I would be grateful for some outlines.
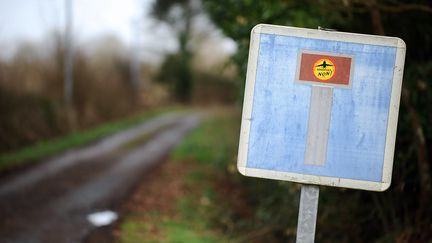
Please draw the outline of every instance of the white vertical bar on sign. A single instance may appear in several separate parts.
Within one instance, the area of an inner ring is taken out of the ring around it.
[[[315,238],[316,221],[318,208],[319,191],[319,187],[314,185],[302,185],[301,190],[300,203],[298,220],[297,229],[296,243],[313,243]]]
[[[327,151],[328,138],[332,106],[333,94],[333,88],[329,87],[316,86],[312,86],[312,91],[311,95],[309,115],[308,126],[307,139],[304,163],[310,165],[315,165],[322,166],[326,163]]]

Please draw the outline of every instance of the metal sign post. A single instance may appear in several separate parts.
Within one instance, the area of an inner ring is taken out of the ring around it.
[[[65,45],[64,54],[64,95],[65,103],[69,108],[73,102],[73,67],[74,63],[73,61],[74,57],[73,44],[73,0],[65,0],[65,32],[64,41]]]
[[[301,190],[299,212],[297,228],[297,236],[296,243],[309,243],[314,242],[316,225],[317,214],[318,210],[319,192],[319,186],[311,185],[302,185]]]
[[[240,173],[247,176],[290,181],[304,184],[301,191],[300,205],[297,234],[297,242],[314,242],[320,185],[376,191],[383,191],[390,187],[405,54],[405,43],[399,38],[378,36],[260,24],[253,28],[251,35],[237,166]]]

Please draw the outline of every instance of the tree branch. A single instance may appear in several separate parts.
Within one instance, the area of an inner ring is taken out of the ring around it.
[[[408,112],[411,119],[411,127],[414,132],[415,138],[416,143],[415,143],[417,155],[418,173],[419,173],[420,187],[419,208],[416,217],[416,221],[419,223],[424,215],[423,215],[427,209],[430,205],[432,188],[432,182],[430,174],[430,167],[428,157],[428,151],[420,118],[417,112],[411,103],[409,91],[405,87],[402,90],[402,102],[406,108]]]
[[[394,13],[398,13],[412,11],[419,11],[428,13],[432,13],[432,8],[426,5],[414,4],[399,4],[397,5],[392,6],[388,5],[377,5],[378,9],[382,11]]]

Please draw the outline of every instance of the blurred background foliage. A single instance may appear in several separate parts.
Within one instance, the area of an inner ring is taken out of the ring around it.
[[[195,28],[201,23],[207,24],[208,20],[199,1],[192,4],[187,1],[169,2],[155,1],[153,7],[140,17],[149,22],[150,30],[163,29],[164,38],[159,45],[169,47],[169,39],[175,39],[176,48],[166,51],[156,46],[146,54],[143,48],[138,50],[129,46],[113,33],[108,33],[92,39],[85,43],[79,43],[79,36],[75,38],[73,69],[73,102],[69,107],[64,100],[64,71],[65,35],[59,30],[46,34],[41,43],[30,39],[19,42],[11,57],[0,59],[0,157],[26,147],[48,140],[95,127],[100,124],[134,114],[156,109],[163,106],[188,105],[205,105],[234,104],[237,83],[233,81],[235,71],[232,64],[227,63],[228,55],[224,50],[208,59],[205,53],[216,38],[210,33],[214,28]],[[138,75],[133,69],[137,55]],[[137,30],[144,32],[143,26]]]
[[[47,38],[44,48],[32,43],[25,43],[20,46],[12,60],[0,60],[0,105],[1,114],[0,125],[1,129],[0,136],[1,149],[0,153],[20,148],[26,145],[33,144],[43,140],[93,126],[103,121],[118,118],[133,111],[134,98],[129,80],[129,59],[121,53],[121,44],[113,37],[107,36],[102,42],[113,47],[110,52],[104,52],[104,58],[100,55],[90,56],[80,49],[76,50],[74,61],[74,102],[72,110],[64,109],[63,98],[63,40],[60,34],[54,33]],[[111,99],[115,96],[119,99]]]

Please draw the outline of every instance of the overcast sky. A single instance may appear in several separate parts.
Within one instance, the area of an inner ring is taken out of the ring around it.
[[[74,16],[74,31],[78,37],[86,39],[105,33],[111,32],[117,34],[126,43],[130,41],[131,33],[131,24],[134,18],[138,18],[148,11],[151,1],[145,0],[73,0]],[[40,39],[44,37],[47,31],[63,28],[65,20],[64,16],[65,0],[0,0],[0,38],[4,40],[31,39]]]
[[[74,18],[73,22],[74,30],[74,38],[78,46],[102,35],[112,34],[117,36],[124,44],[128,46],[134,41],[139,40],[141,48],[150,52],[158,53],[175,49],[176,41],[169,34],[169,30],[160,26],[156,27],[155,21],[147,16],[153,0],[73,0]],[[0,0],[0,56],[6,56],[12,54],[17,43],[23,40],[30,40],[36,42],[40,42],[47,37],[47,33],[54,30],[63,30],[65,25],[65,0]],[[221,38],[220,44],[229,52],[234,50],[233,42],[223,38]],[[141,30],[139,35],[134,37],[134,33],[133,23],[140,19],[139,25]]]

